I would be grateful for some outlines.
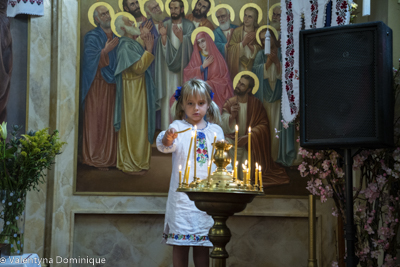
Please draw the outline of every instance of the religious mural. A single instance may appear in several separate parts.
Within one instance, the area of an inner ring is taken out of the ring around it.
[[[161,130],[166,130],[173,119],[171,113],[175,100],[174,95],[175,89],[191,78],[203,79],[213,88],[214,100],[220,109],[222,119],[221,126],[228,141],[234,143],[235,124],[239,126],[238,159],[244,162],[247,156],[247,127],[252,127],[253,158],[262,166],[264,187],[278,188],[277,186],[299,184],[291,181],[293,175],[300,180],[296,167],[299,163],[296,122],[287,124],[283,121],[281,113],[282,81],[282,58],[280,40],[280,23],[281,9],[279,1],[271,1],[269,10],[266,1],[240,1],[182,0],[107,0],[103,2],[88,0],[81,1],[80,12],[81,43],[79,148],[77,174],[77,192],[167,192],[170,174],[170,158],[158,155],[154,145],[154,139]],[[270,54],[264,54],[266,31],[271,35]],[[306,194],[303,188],[291,192],[283,188],[280,194]],[[242,95],[250,90],[250,96],[244,102]]]

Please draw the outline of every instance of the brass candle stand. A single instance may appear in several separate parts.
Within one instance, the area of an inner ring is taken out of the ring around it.
[[[244,182],[235,178],[231,173],[226,170],[226,166],[231,162],[227,151],[233,146],[225,141],[219,141],[214,144],[216,150],[212,161],[216,164],[217,168],[209,177],[203,180],[193,177],[191,184],[183,183],[178,187],[177,191],[186,193],[191,200],[195,202],[196,207],[200,210],[204,211],[214,219],[214,224],[209,233],[209,238],[214,246],[210,256],[213,260],[213,267],[226,267],[226,260],[229,256],[225,248],[226,244],[230,241],[231,233],[229,229],[226,225],[226,220],[235,213],[243,211],[246,207],[256,196],[264,194],[262,185],[251,185],[250,181]]]

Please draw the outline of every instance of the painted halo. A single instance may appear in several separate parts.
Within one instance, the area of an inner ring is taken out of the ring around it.
[[[273,11],[277,6],[281,6],[281,4],[279,3],[275,3],[277,4],[272,5],[270,9],[269,10],[269,15],[268,13],[269,17],[269,20],[272,21]]]
[[[90,23],[95,27],[97,27],[96,23],[95,23],[93,15],[95,10],[98,6],[104,6],[108,9],[111,19],[113,18],[115,14],[114,10],[111,6],[110,4],[103,2],[96,2],[89,8],[88,13],[88,18]]]
[[[239,18],[240,16],[240,21],[243,22],[244,14],[245,9],[249,7],[252,7],[257,9],[259,14],[258,19],[258,24],[260,24],[262,20],[263,14],[262,10],[259,5],[258,5],[254,3],[247,3],[240,9]]]
[[[243,72],[239,72],[234,78],[233,83],[233,88],[236,88],[236,86],[239,81],[241,77],[241,76],[245,75],[249,75],[250,76],[254,79],[255,83],[254,87],[252,91],[253,96],[258,90],[259,88],[259,80],[255,73],[254,73],[250,71],[241,71]]]
[[[145,10],[144,9],[144,4],[150,0],[142,0],[140,1],[139,2],[139,3],[142,15],[147,18],[147,14]],[[164,5],[162,1],[160,0],[156,0],[156,1],[159,5],[162,12],[164,11]]]
[[[207,17],[211,15],[212,15],[213,12],[212,11],[214,10],[215,4],[214,0],[210,0],[210,4],[211,6],[208,13],[207,12]],[[192,0],[192,10],[194,10],[197,2],[199,1],[197,0]]]
[[[127,12],[118,12],[118,13],[114,15],[111,21],[111,28],[113,32],[116,36],[121,37],[118,33],[115,26],[115,21],[117,18],[118,17],[122,15],[129,18],[129,20],[134,21],[134,22],[136,26],[136,21],[133,15]]]
[[[262,30],[267,28],[271,29],[275,36],[277,40],[279,40],[279,36],[277,31],[273,26],[269,25],[264,25],[260,27],[259,27],[256,34],[256,37],[258,44],[262,46],[261,41],[259,35]]]
[[[235,18],[235,13],[233,9],[230,5],[226,4],[220,4],[216,6],[215,6],[213,11],[212,14],[212,19],[215,25],[219,26],[219,22],[216,16],[216,12],[221,8],[225,8],[229,10],[230,12],[230,21],[233,22]]]
[[[167,11],[168,16],[171,16],[170,11],[169,5],[171,1],[172,0],[166,0],[164,7],[165,6],[166,13]],[[189,6],[187,0],[182,0],[182,1],[184,4],[184,10],[185,16],[188,12]]]
[[[206,27],[202,26],[204,27],[199,27],[195,29],[192,33],[191,38],[192,44],[194,45],[195,40],[198,33],[201,32],[205,32],[210,36],[213,41],[215,40],[215,37],[213,31],[207,27]]]

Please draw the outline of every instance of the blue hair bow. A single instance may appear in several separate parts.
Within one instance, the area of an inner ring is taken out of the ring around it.
[[[175,97],[176,101],[178,101],[181,94],[181,91],[182,87],[177,87],[177,90],[175,92]]]
[[[214,94],[211,89],[210,92],[210,96],[211,100],[213,100]]]

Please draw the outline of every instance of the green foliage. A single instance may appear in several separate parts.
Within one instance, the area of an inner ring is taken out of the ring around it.
[[[14,126],[8,143],[4,136],[7,136],[6,124],[4,121],[0,128],[0,190],[7,190],[16,192],[20,191],[25,193],[32,190],[39,190],[38,185],[44,182],[45,171],[50,169],[54,162],[55,157],[59,154],[62,146],[67,143],[59,141],[59,134],[56,129],[52,134],[48,134],[48,128],[35,132],[30,132],[18,138],[18,133],[22,127]]]

